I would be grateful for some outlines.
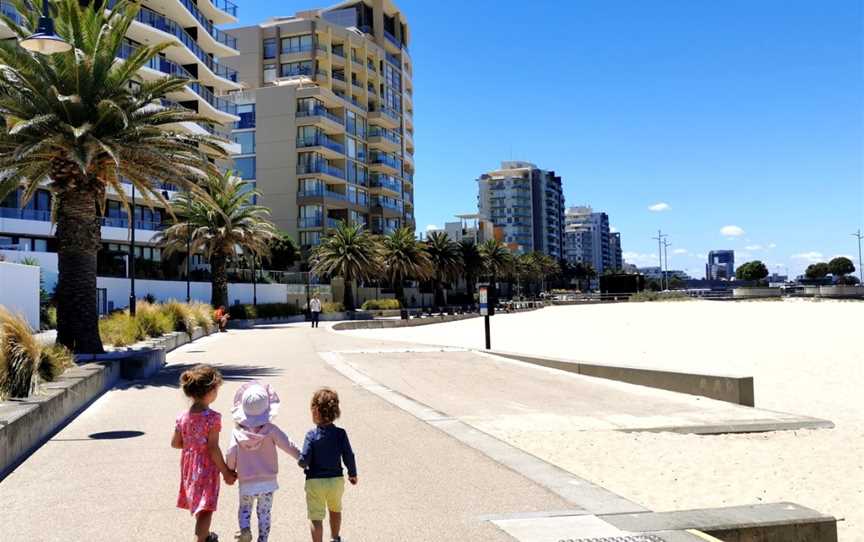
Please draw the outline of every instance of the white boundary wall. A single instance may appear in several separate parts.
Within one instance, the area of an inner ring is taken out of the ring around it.
[[[39,301],[40,277],[40,267],[30,266],[4,262],[0,262],[0,304],[13,313],[22,315],[33,329],[38,330],[40,326],[40,305]]]
[[[151,294],[157,301],[167,301],[173,299],[185,301],[186,297],[186,281],[169,281],[136,279],[136,298],[141,299]],[[126,278],[98,277],[97,287],[106,290],[108,311],[127,307],[130,293],[130,280]],[[257,284],[257,303],[286,303],[288,299],[287,285],[281,284]],[[250,305],[253,301],[253,284],[235,284],[231,283],[229,287],[228,303],[232,305],[237,303]],[[191,296],[193,301],[209,303],[211,296],[211,284],[207,282],[191,282]]]

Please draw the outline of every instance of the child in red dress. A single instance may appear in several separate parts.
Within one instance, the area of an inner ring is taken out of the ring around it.
[[[236,474],[227,467],[219,443],[219,433],[221,429],[221,415],[208,407],[216,398],[223,380],[220,372],[211,366],[200,365],[183,373],[179,379],[183,393],[193,401],[189,409],[178,415],[171,446],[182,450],[181,461],[181,479],[177,507],[188,510],[196,517],[194,542],[215,542],[219,538],[209,531],[213,513],[217,508],[221,474],[226,484],[231,485],[236,481]]]

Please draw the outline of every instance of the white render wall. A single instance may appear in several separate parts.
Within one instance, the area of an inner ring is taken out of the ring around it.
[[[151,294],[158,302],[167,301],[172,299],[186,301],[186,281],[169,281],[136,279],[136,298],[141,299]],[[97,287],[106,289],[108,307],[109,311],[128,307],[130,291],[130,282],[129,278],[97,277]],[[257,284],[257,303],[286,303],[288,299],[288,287],[284,284]],[[230,283],[229,288],[228,304],[251,304],[253,300],[253,284],[238,284]],[[193,301],[209,303],[211,298],[211,284],[207,282],[191,282],[191,297]]]
[[[19,314],[23,316],[34,330],[38,330],[40,326],[40,307],[39,303],[40,267],[30,266],[4,262],[0,262],[0,304],[14,314]]]

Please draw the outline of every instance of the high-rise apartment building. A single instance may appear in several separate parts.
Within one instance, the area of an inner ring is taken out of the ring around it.
[[[506,161],[501,163],[501,168],[481,175],[478,181],[479,194],[478,199],[479,214],[493,223],[495,228],[502,230],[503,242],[519,253],[541,252],[558,259],[564,257],[563,248],[564,199],[561,178],[552,171],[541,170],[534,164],[516,161]]]
[[[403,15],[390,0],[347,1],[330,8],[310,10],[230,31],[237,38],[240,55],[229,62],[238,70],[246,90],[233,96],[241,119],[231,137],[243,148],[234,165],[244,178],[255,182],[262,196],[259,203],[270,208],[274,222],[306,247],[317,246],[325,232],[342,222],[367,225],[374,233],[389,233],[404,225],[414,228],[414,176],[413,65],[408,49],[410,31]]]
[[[708,261],[706,265],[706,280],[731,280],[735,273],[735,259],[733,250],[718,250],[709,252],[708,257]]]
[[[127,58],[142,44],[173,42],[173,46],[166,49],[137,73],[142,82],[171,75],[180,76],[196,81],[170,97],[172,105],[187,108],[213,119],[216,123],[231,124],[238,120],[235,104],[221,96],[241,88],[236,71],[220,62],[220,58],[238,55],[236,39],[219,29],[218,25],[237,22],[237,7],[228,0],[144,0],[119,55],[119,59]],[[160,249],[152,241],[156,233],[163,228],[169,214],[155,202],[135,206],[132,221],[118,195],[109,189],[102,224],[102,247],[98,254],[98,272],[100,276],[127,276],[131,234],[130,225],[135,229],[136,275],[147,278],[169,278],[180,274],[181,266],[164,261]],[[0,250],[8,251],[6,257],[14,260],[26,256],[39,260],[47,277],[56,274],[57,248],[51,216],[51,194],[41,188],[23,209],[20,189],[0,202]],[[220,130],[218,125],[186,123],[180,128],[190,132],[203,134]],[[10,3],[0,0],[0,9],[14,20],[19,17]],[[15,34],[0,22],[0,39],[11,39]],[[166,184],[161,187],[169,198],[178,190],[174,185]],[[233,144],[225,148],[229,153],[238,149]],[[116,4],[116,0],[107,0],[108,9]],[[127,185],[127,198],[131,197],[131,185]]]
[[[621,242],[621,236],[620,232],[612,232],[610,235],[610,260],[613,271],[622,271],[624,266],[623,258],[623,254]]]
[[[616,246],[612,244],[608,215],[602,212],[594,212],[592,208],[587,206],[568,208],[565,214],[564,241],[566,259],[572,263],[590,264],[599,275],[607,270],[623,268],[623,260],[618,266],[618,253],[620,249],[620,234],[616,240]]]

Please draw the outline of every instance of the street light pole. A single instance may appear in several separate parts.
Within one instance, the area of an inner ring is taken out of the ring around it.
[[[669,290],[669,277],[668,254],[668,247],[672,245],[668,241],[664,240],[663,245],[664,249],[665,269],[664,273],[666,282],[666,290]]]
[[[666,236],[668,235],[662,234],[662,230],[658,230],[658,236],[651,239],[658,240],[658,255],[660,264],[661,282],[661,288],[664,287],[662,283],[665,275],[663,272],[663,250],[662,245]]]
[[[252,255],[252,272],[253,294],[253,306],[257,307],[257,257],[254,252]]]
[[[136,314],[136,309],[137,299],[135,289],[135,261],[136,257],[135,252],[135,199],[136,195],[134,182],[132,185],[131,213],[129,220],[130,232],[130,255],[129,259],[130,281],[130,286],[129,307],[130,315],[134,317]]]
[[[859,262],[859,269],[860,281],[863,286],[864,284],[864,265],[862,265],[862,239],[864,239],[864,233],[863,235],[860,229],[855,233],[851,235],[856,238],[858,242]]]

